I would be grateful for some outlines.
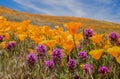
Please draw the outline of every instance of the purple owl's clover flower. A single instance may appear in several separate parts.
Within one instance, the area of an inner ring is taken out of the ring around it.
[[[8,43],[7,42],[6,49],[10,50],[14,47],[16,46],[16,42],[13,41]]]
[[[74,78],[75,79],[80,79],[80,76],[79,75],[75,75]]]
[[[68,68],[70,72],[73,72],[75,70],[76,66],[76,60],[74,59],[70,59],[68,62]]]
[[[98,71],[100,73],[104,75],[106,75],[109,71],[108,67],[104,66],[103,66],[99,68]]]
[[[86,73],[93,73],[93,66],[90,64],[85,64],[83,68],[83,71]]]
[[[119,35],[115,32],[111,32],[109,35],[110,42],[117,42],[119,37]]]
[[[31,53],[27,55],[26,59],[27,65],[32,66],[34,66],[35,65],[37,61],[37,57],[32,53]]]
[[[86,39],[88,39],[88,38],[93,36],[94,34],[93,30],[88,28],[86,30],[85,28],[84,34]]]
[[[43,58],[47,55],[46,54],[47,49],[45,45],[41,44],[36,47],[37,57],[39,58]]]
[[[61,49],[57,48],[53,50],[52,54],[52,58],[55,64],[56,63],[60,63],[62,59],[63,56],[62,51]]]
[[[88,57],[86,52],[82,51],[78,53],[78,59],[79,59],[83,61],[85,61]]]
[[[53,60],[46,60],[48,61],[44,61],[46,67],[50,69],[53,69],[54,68],[54,64]]]

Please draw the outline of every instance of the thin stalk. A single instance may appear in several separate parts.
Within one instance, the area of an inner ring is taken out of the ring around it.
[[[90,71],[90,69],[88,69],[89,74],[91,78],[89,79],[93,79],[93,77]]]
[[[73,36],[73,40],[75,48],[76,53],[77,55],[77,48],[75,38],[74,34]]]

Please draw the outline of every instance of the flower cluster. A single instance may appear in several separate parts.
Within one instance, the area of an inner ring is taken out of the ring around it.
[[[84,72],[87,73],[93,73],[93,66],[90,64],[85,64],[83,68]]]
[[[78,58],[83,61],[85,61],[88,57],[86,52],[82,51],[78,53]]]
[[[4,79],[8,78],[9,75],[11,77],[9,78],[22,79],[43,79],[53,78],[58,79],[56,78],[63,79],[115,79],[119,79],[120,73],[120,42],[120,34],[116,32],[112,32],[109,34],[107,33],[95,32],[91,29],[90,28],[92,27],[86,28],[82,33],[81,30],[83,30],[82,25],[81,23],[71,22],[64,24],[64,27],[61,27],[57,26],[56,25],[54,29],[52,29],[48,26],[39,27],[34,25],[31,25],[29,19],[28,21],[18,22],[10,22],[5,19],[6,18],[0,17],[0,65],[1,72],[5,73],[0,75]],[[64,29],[65,26],[68,29]]]
[[[108,67],[104,66],[103,66],[99,68],[98,72],[104,75],[106,75],[109,71]]]
[[[16,46],[16,42],[12,41],[8,43],[7,42],[6,48],[7,50],[11,50],[12,48]]]
[[[109,35],[110,41],[118,41],[119,36],[118,35],[116,32],[111,32]]]
[[[46,56],[46,52],[47,50],[45,45],[40,44],[40,45],[37,46],[36,49],[37,54],[38,58],[44,58],[42,57]]]
[[[88,39],[88,38],[93,36],[94,34],[93,30],[88,28],[89,29],[85,29],[84,34],[86,39]]]
[[[52,54],[52,58],[54,62],[60,63],[62,59],[63,56],[62,51],[61,49],[57,48],[53,50]]]
[[[74,59],[70,59],[68,62],[68,68],[70,72],[73,72],[75,70],[76,66],[76,60]]]
[[[49,60],[45,61],[45,66],[50,69],[53,69],[54,68],[54,64],[53,60]]]
[[[29,66],[32,66],[36,65],[37,59],[35,55],[31,53],[27,55],[26,60],[26,61]]]

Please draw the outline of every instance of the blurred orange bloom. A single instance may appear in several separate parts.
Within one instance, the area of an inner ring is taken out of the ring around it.
[[[104,52],[103,53],[103,49],[99,49],[97,50],[93,50],[89,52],[89,53],[92,57],[93,58],[97,60],[99,60]]]
[[[1,45],[2,48],[5,48],[6,46],[6,42],[2,42]]]
[[[118,57],[120,54],[120,47],[116,46],[115,46],[111,48],[106,49],[108,50],[106,51],[114,57]]]
[[[94,35],[94,36],[90,38],[94,43],[98,43],[99,44],[102,40],[103,35],[99,35],[98,34]]]
[[[69,22],[69,23],[64,24],[64,27],[66,27],[70,33],[70,34],[74,35],[72,34],[76,34],[80,27],[82,27],[82,24],[80,23],[73,22]]]
[[[25,40],[27,37],[27,35],[25,34],[19,34],[18,37],[21,41]]]

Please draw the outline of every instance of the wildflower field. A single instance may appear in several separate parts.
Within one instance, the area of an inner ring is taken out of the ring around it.
[[[63,25],[65,29],[59,26],[55,26],[52,30],[49,26],[39,26],[31,25],[29,20],[21,22],[14,22],[8,21],[3,17],[1,15],[0,20],[0,79],[120,79],[120,34],[116,32],[104,33],[100,33],[90,28],[84,28],[83,24],[82,23],[74,22],[70,22],[63,24]]]

